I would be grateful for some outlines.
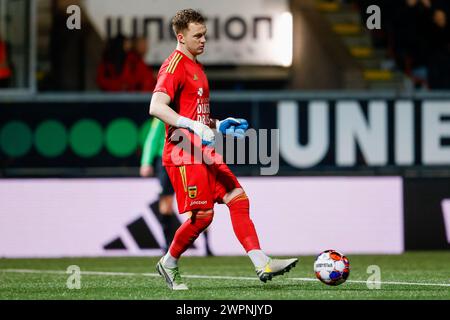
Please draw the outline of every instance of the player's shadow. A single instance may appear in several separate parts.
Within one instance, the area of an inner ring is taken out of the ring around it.
[[[310,284],[304,285],[301,283],[290,283],[288,284],[284,283],[279,284],[269,284],[266,286],[267,290],[274,291],[280,291],[293,290],[297,291],[301,290],[306,291],[318,291],[322,292],[326,291],[330,292],[341,291],[362,291],[369,290],[366,288],[360,288],[342,287],[344,286],[337,287],[333,287],[325,286],[319,283],[317,285],[311,286]]]
[[[356,292],[369,291],[369,289],[365,287],[351,287],[347,286],[333,287],[322,286],[324,285],[314,286],[306,285],[304,286],[300,283],[288,283],[285,282],[281,283],[257,283],[250,285],[245,285],[245,289],[256,289],[263,293],[264,291],[271,292],[278,292],[276,291],[285,292],[290,290],[295,291],[302,291],[300,290],[309,291],[318,291],[322,292],[326,291],[328,292],[343,291],[349,292],[354,291]],[[240,289],[244,286],[240,285],[226,285],[219,288],[224,289],[229,289],[231,290]],[[202,289],[209,290],[214,290],[218,288],[215,284],[210,286],[203,286]]]
[[[258,289],[259,291],[262,287],[263,289],[264,284],[260,283],[262,284],[255,283],[254,285],[244,285],[246,286],[240,285],[228,285],[220,286],[220,289],[223,290],[228,290],[226,289],[235,290],[239,290],[244,288],[247,290]],[[202,286],[202,290],[217,290],[218,287],[216,283],[215,285],[207,286]]]
[[[295,286],[296,290],[313,291],[327,292],[346,291],[354,291],[359,292],[366,291],[370,291],[369,289],[365,288],[351,288],[347,287],[331,288],[333,287],[328,288],[328,287],[323,288],[318,287],[316,288],[314,287],[302,288],[298,286]]]

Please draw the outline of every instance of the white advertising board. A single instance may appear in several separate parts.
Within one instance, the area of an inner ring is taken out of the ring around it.
[[[147,256],[162,255],[163,236],[160,224],[148,205],[157,199],[159,191],[158,182],[154,179],[125,178],[120,179],[5,179],[0,181],[0,257],[43,257],[128,255]],[[280,177],[258,178],[241,178],[240,180],[250,198],[251,215],[259,235],[261,246],[268,253],[274,255],[291,255],[316,254],[322,250],[332,248],[347,253],[383,253],[394,254],[404,252],[403,225],[402,180],[395,177],[323,177]],[[224,205],[216,205],[214,220],[209,229],[210,245],[215,255],[239,255],[246,254],[233,234],[228,208]],[[196,247],[187,251],[187,255],[205,255],[203,237],[199,237]],[[108,245],[116,240],[124,244],[122,249],[104,249]],[[184,215],[180,215],[180,220],[185,221]],[[156,240],[152,247],[151,239]]]
[[[192,8],[201,12],[207,20],[206,25],[208,29],[205,53],[199,59],[203,64],[263,65],[290,66],[292,62],[293,28],[292,15],[289,10],[288,0],[250,0],[246,1],[232,0],[227,1],[211,0],[127,0],[110,0],[106,1],[94,0],[83,0],[83,7],[98,33],[104,38],[113,37],[119,33],[128,37],[145,35],[148,39],[150,47],[146,60],[149,64],[161,64],[175,48],[176,43],[171,26],[171,20],[177,11],[186,8]]]

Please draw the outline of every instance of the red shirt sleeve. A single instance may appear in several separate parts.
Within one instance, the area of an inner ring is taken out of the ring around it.
[[[172,68],[172,72],[167,72],[167,66],[170,65],[166,62],[161,68],[158,75],[157,82],[155,88],[153,92],[161,92],[166,93],[170,98],[172,102],[177,92],[183,85],[185,79],[185,75],[184,68],[182,63],[178,63],[174,71]]]

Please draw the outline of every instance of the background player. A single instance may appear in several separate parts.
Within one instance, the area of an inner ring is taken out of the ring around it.
[[[258,276],[264,282],[288,271],[297,263],[299,259],[272,259],[261,250],[258,237],[253,223],[249,215],[249,201],[243,189],[234,175],[225,163],[216,163],[209,165],[205,163],[196,163],[192,152],[179,147],[177,138],[182,134],[195,147],[201,148],[204,154],[208,154],[213,158],[219,157],[212,147],[215,141],[214,128],[225,134],[241,136],[248,127],[246,120],[230,118],[220,121],[210,118],[208,81],[201,65],[196,57],[204,52],[206,40],[206,27],[202,15],[191,9],[178,11],[172,21],[172,25],[177,38],[176,49],[161,66],[149,111],[151,115],[157,117],[166,123],[166,139],[163,156],[163,165],[165,166],[176,192],[179,213],[191,212],[191,216],[177,231],[168,252],[157,264],[157,270],[164,277],[169,288],[175,290],[186,290],[187,286],[182,281],[178,267],[178,260],[182,254],[209,225],[212,221],[214,203],[224,203],[229,207],[234,233],[247,253],[254,265]]]

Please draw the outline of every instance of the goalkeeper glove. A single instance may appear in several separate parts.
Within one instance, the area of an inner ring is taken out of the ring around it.
[[[181,116],[180,116],[177,122],[177,127],[181,128],[185,128],[189,130],[201,138],[202,142],[203,145],[212,146],[214,146],[215,142],[215,136],[213,130],[209,127],[205,125],[200,122]]]
[[[224,134],[231,135],[239,139],[243,138],[245,136],[245,132],[248,128],[249,126],[247,120],[243,119],[238,119],[230,117],[220,121],[217,121],[216,126],[217,130]]]

